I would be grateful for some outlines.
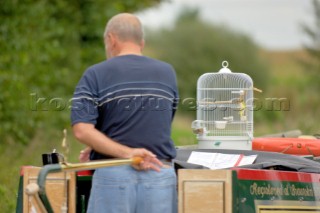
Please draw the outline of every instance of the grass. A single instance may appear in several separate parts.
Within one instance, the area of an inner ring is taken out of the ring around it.
[[[173,122],[172,138],[176,146],[191,145],[196,144],[196,138],[195,134],[193,134],[191,127],[191,123],[193,120],[192,118],[185,115],[180,115],[178,114],[175,118]]]
[[[307,74],[308,73],[299,61],[306,61],[309,57],[305,51],[299,50],[298,51],[284,52],[267,52],[265,51],[260,54],[268,61],[270,66],[272,78],[268,90],[263,93],[261,97],[268,97],[287,98],[290,104],[290,109],[287,111],[269,112],[263,114],[273,116],[271,120],[264,116],[263,119],[258,119],[258,124],[256,121],[255,125],[257,133],[266,134],[273,132],[281,132],[299,128],[305,134],[314,134],[320,132],[320,124],[319,117],[315,116],[320,114],[320,110],[319,106],[320,102],[319,95],[319,91],[314,89]],[[254,116],[261,116],[258,111]]]
[[[60,135],[58,131],[48,130],[50,131],[40,131],[36,138],[29,143],[28,147],[22,144],[10,142],[4,145],[6,146],[1,146],[0,151],[1,155],[0,156],[1,171],[0,178],[0,200],[1,212],[15,212],[20,170],[21,166],[31,165],[34,166],[42,166],[42,153],[49,153],[55,148],[60,152],[62,152],[61,146],[62,138],[62,130]],[[75,141],[69,133],[68,140],[71,145],[71,151],[69,155],[70,162],[77,162],[77,157],[79,152],[83,146]],[[46,133],[44,136],[44,132]]]

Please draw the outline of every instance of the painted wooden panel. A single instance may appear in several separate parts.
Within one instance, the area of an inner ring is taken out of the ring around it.
[[[232,172],[229,170],[179,170],[178,178],[179,202],[179,213],[195,213],[193,212],[202,213],[231,213],[232,209]]]

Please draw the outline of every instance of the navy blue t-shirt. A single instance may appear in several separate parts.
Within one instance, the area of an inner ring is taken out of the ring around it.
[[[96,128],[115,141],[130,147],[139,148],[145,148],[156,154],[159,159],[173,159],[176,155],[176,151],[171,136],[171,124],[176,108],[178,97],[178,93],[174,69],[167,63],[143,56],[131,55],[125,55],[112,58],[90,67],[85,72],[79,82],[75,90],[72,102],[71,117],[72,125],[81,122],[94,124]],[[109,158],[112,156],[105,156],[94,151],[91,154],[91,159],[100,159]]]

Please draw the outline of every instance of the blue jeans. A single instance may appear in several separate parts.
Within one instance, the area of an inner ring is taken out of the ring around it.
[[[92,187],[89,200],[88,213],[177,213],[177,200],[176,175],[173,167],[167,168],[162,168],[160,172],[157,172],[152,170],[146,171],[138,171],[130,166],[117,166],[98,169],[95,171],[92,182]]]

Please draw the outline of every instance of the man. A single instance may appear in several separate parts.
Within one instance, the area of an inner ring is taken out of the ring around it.
[[[96,169],[93,176],[91,193],[89,201],[88,212],[143,213],[168,213],[177,211],[176,178],[171,161],[177,154],[170,136],[171,132],[171,124],[174,114],[178,97],[175,72],[169,64],[143,56],[142,51],[144,44],[142,27],[138,18],[131,14],[125,13],[114,16],[107,24],[104,35],[104,40],[107,60],[89,67],[80,80],[74,93],[71,117],[74,135],[81,142],[89,146],[81,154],[82,161],[90,151],[90,159],[129,158],[139,156],[143,158],[143,162],[135,166],[121,166]]]

